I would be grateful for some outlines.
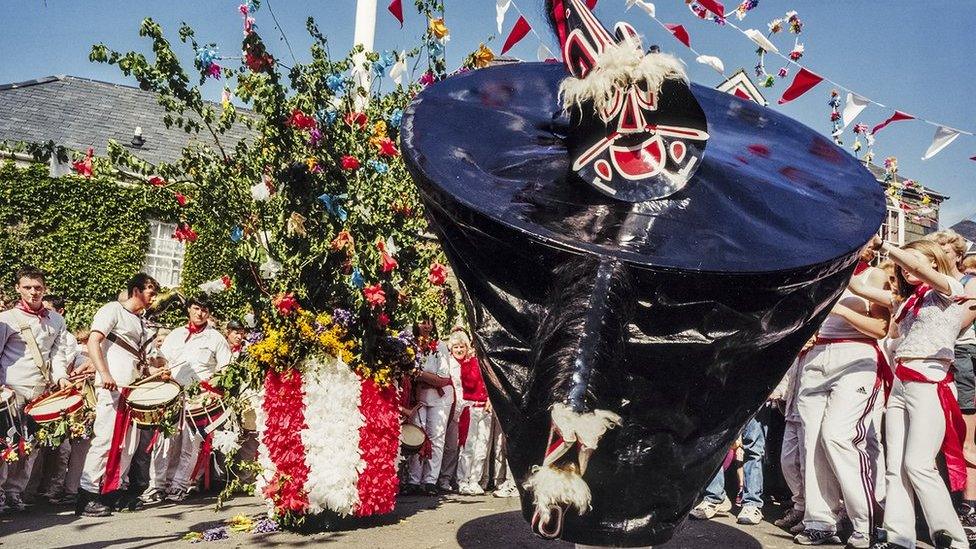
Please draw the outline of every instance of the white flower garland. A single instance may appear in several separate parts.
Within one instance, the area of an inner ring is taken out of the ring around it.
[[[263,410],[263,406],[265,395],[265,391],[263,386],[252,400],[256,418],[256,425],[258,436],[258,443],[257,460],[262,469],[260,473],[256,475],[255,482],[255,494],[263,498],[264,489],[267,485],[268,481],[273,477],[276,469],[274,463],[270,460],[269,452],[263,441],[263,435],[266,431],[266,427],[267,413]],[[271,500],[265,498],[265,503],[268,508],[268,517],[273,518],[274,505]]]
[[[359,501],[357,484],[360,472],[367,466],[361,458],[359,447],[360,429],[366,422],[360,411],[361,381],[342,360],[332,358],[320,363],[309,364],[304,379],[304,403],[307,428],[301,434],[306,453],[305,459],[309,472],[305,485],[308,495],[310,513],[317,513],[327,509],[345,516],[351,514]]]

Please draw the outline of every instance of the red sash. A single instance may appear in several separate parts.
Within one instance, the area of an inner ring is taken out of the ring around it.
[[[115,423],[106,465],[105,476],[102,483],[101,494],[107,494],[118,489],[121,481],[121,461],[128,431],[131,424],[131,409],[126,400],[132,388],[121,388],[116,411]]]
[[[815,342],[815,345],[824,345],[836,343],[860,343],[868,345],[874,348],[876,352],[877,372],[876,377],[875,388],[883,386],[886,403],[890,394],[894,378],[894,376],[888,364],[884,354],[880,348],[876,340],[872,338],[824,338],[818,337]]]
[[[459,418],[458,433],[458,444],[459,448],[463,448],[465,445],[470,427],[471,413],[470,409],[473,407],[478,408],[486,408],[486,402],[480,401],[466,401]]]
[[[198,475],[202,470],[204,479],[204,489],[209,490],[211,482],[210,475],[210,468],[209,464],[213,449],[213,431],[205,436],[192,473],[190,477],[192,484],[196,481]]]
[[[966,464],[962,448],[966,427],[957,401],[953,394],[949,384],[955,380],[953,374],[950,370],[941,382],[931,381],[922,374],[910,368],[906,367],[899,360],[895,375],[904,383],[912,382],[929,383],[937,384],[937,393],[945,418],[945,434],[941,448],[945,458],[948,472],[951,491],[960,491],[966,486]]]

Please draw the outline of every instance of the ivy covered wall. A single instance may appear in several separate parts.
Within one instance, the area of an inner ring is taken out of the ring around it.
[[[47,165],[37,164],[24,168],[5,161],[0,168],[0,280],[0,291],[7,300],[14,298],[14,272],[23,265],[33,265],[47,272],[49,292],[64,295],[68,301],[67,320],[72,329],[86,325],[100,305],[116,297],[129,277],[143,268],[150,240],[149,219],[168,221],[176,219],[178,205],[173,202],[171,195],[145,185],[127,186],[110,177],[98,176],[89,179],[72,175],[57,178],[49,177]],[[204,275],[189,275],[194,281]]]

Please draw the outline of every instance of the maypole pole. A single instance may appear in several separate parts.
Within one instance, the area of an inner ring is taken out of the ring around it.
[[[354,37],[354,46],[359,45],[363,47],[364,52],[372,52],[374,45],[377,5],[377,0],[358,0],[357,4]],[[362,64],[366,62],[363,57],[356,57],[356,66],[353,70],[353,76],[357,86],[361,86],[367,93],[366,97],[356,94],[354,98],[355,107],[357,111],[363,111],[368,101],[368,91],[371,85],[371,71],[363,69]]]

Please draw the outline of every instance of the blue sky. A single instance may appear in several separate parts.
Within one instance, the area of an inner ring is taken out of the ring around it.
[[[767,22],[795,9],[803,21],[804,65],[867,97],[915,115],[969,131],[976,131],[976,77],[972,68],[976,47],[971,30],[976,27],[976,1],[932,2],[899,0],[791,1],[762,0],[739,26],[765,29]],[[223,55],[238,55],[242,27],[235,0],[145,2],[94,0],[0,0],[0,83],[16,82],[48,75],[63,74],[131,84],[113,67],[89,64],[87,57],[91,44],[101,41],[118,50],[148,48],[137,34],[140,21],[149,15],[161,23],[174,43],[180,21],[193,25],[201,42],[217,42]],[[900,173],[951,197],[942,207],[941,220],[944,227],[976,213],[976,163],[967,158],[976,155],[976,138],[964,135],[933,159],[921,161],[936,128],[917,122],[899,122],[880,132],[875,148],[876,162],[891,154],[899,158]],[[299,60],[305,59],[309,41],[304,20],[312,15],[330,40],[333,56],[351,47],[355,12],[355,0],[322,0],[307,2],[272,0],[270,5]],[[697,51],[722,58],[728,75],[740,67],[750,70],[755,63],[754,45],[734,30],[694,19],[681,0],[654,1],[660,20],[685,26]],[[497,32],[493,0],[447,0],[446,21],[453,36],[447,47],[449,64],[456,68],[461,58]],[[625,0],[600,0],[596,13],[608,26],[619,19],[632,23],[645,37],[645,44],[656,43],[688,62],[690,78],[702,84],[717,85],[722,78],[710,69],[694,62],[694,55],[637,9],[625,12]],[[826,82],[786,106],[774,105],[788,82],[779,80],[774,88],[764,91],[774,108],[822,132],[829,133],[827,100],[831,87]],[[406,23],[402,30],[385,9],[388,0],[379,0],[376,49],[407,48],[414,45],[425,24],[414,9],[412,0],[403,0]],[[271,18],[267,0],[255,16],[260,30],[276,55],[286,61],[291,58]],[[556,52],[555,39],[545,27],[540,0],[514,0],[549,48]],[[525,60],[534,60],[540,39],[531,33],[509,53]],[[871,106],[857,120],[872,125],[888,117],[891,111]],[[503,33],[489,44],[497,53],[517,15],[514,7],[509,10]],[[782,51],[792,48],[792,35],[781,34],[773,38]],[[772,74],[782,65],[770,57],[766,69]],[[219,86],[207,89],[212,99],[219,99]],[[193,52],[182,50],[188,60]],[[727,9],[737,2],[726,0]],[[845,142],[854,141],[848,132]]]

